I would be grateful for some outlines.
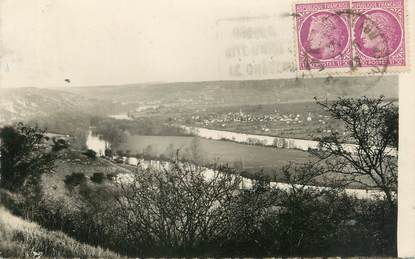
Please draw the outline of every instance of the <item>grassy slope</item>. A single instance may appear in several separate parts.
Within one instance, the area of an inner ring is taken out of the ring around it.
[[[74,173],[83,173],[85,176],[90,178],[95,173],[102,173],[106,176],[109,174],[131,173],[131,171],[117,164],[111,162],[102,158],[91,159],[84,155],[81,151],[69,149],[70,150],[65,150],[60,154],[60,158],[56,160],[55,164],[54,173],[43,175],[42,181],[43,183],[44,193],[50,201],[61,202],[65,201],[65,206],[69,209],[76,205],[77,201],[66,188],[64,183],[65,177]]]
[[[3,207],[0,207],[0,257],[31,257],[35,255],[35,253],[41,253],[41,255],[49,257],[89,257],[112,258],[120,258],[119,255],[111,251],[83,244],[58,231],[48,231],[34,223],[26,221],[18,217],[13,215]]]
[[[84,244],[73,239],[59,231],[49,231],[36,224],[13,215],[6,209],[1,206],[1,196],[0,198],[0,258],[5,257],[29,257],[34,256],[33,252],[42,252],[43,256],[54,257],[89,257],[112,258],[121,258],[116,253]],[[101,172],[105,174],[112,173],[116,174],[129,172],[129,170],[112,163],[103,159],[98,158],[94,160],[87,157],[78,151],[72,150],[68,150],[61,153],[62,157],[56,161],[55,173],[44,175],[43,182],[45,187],[44,191],[50,201],[65,202],[65,206],[69,211],[77,203],[76,199],[72,197],[65,187],[64,180],[65,176],[75,172],[81,172],[90,177],[94,172]],[[0,188],[0,196],[4,194]],[[8,195],[4,195],[4,199]]]
[[[68,149],[61,152],[59,158],[55,163],[55,173],[51,175],[57,177],[63,180],[66,175],[76,172],[77,173],[83,173],[88,176],[92,176],[93,173],[100,172],[105,174],[114,173],[112,174],[125,173],[129,173],[130,171],[115,164],[107,160],[100,158],[93,159],[89,158],[80,151],[78,150]]]

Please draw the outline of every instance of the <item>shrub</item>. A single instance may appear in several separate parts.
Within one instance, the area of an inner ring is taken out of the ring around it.
[[[92,182],[97,183],[99,184],[103,182],[105,178],[105,175],[101,172],[96,172],[98,173],[94,173],[92,177],[90,178]]]
[[[93,150],[89,149],[83,153],[85,155],[91,159],[96,159],[97,153]]]
[[[53,142],[52,151],[57,152],[61,150],[66,149],[69,147],[69,143],[65,140],[64,139],[60,139],[52,138]]]
[[[84,173],[71,173],[73,174],[69,175],[66,176],[64,181],[67,187],[73,188],[73,187],[77,186],[86,182],[86,177]]]
[[[1,155],[0,160],[1,165],[0,176],[0,186],[11,191],[16,191],[20,190],[26,185],[38,185],[41,175],[52,170],[54,165],[54,158],[46,149],[44,144],[45,138],[45,131],[37,127],[32,127],[19,123],[15,126],[6,126],[0,129],[0,139],[2,143],[0,146],[0,151]]]

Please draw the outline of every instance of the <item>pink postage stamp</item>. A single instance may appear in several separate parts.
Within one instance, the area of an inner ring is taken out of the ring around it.
[[[352,2],[352,7],[353,13],[359,15],[353,15],[353,22],[352,22],[355,46],[355,54],[359,61],[361,67],[400,66],[406,66],[405,38],[404,23],[405,19],[404,12],[404,0],[388,0],[386,1],[360,1]]]
[[[297,36],[298,52],[298,64],[300,70],[304,70],[349,67],[352,59],[351,37],[350,22],[350,18],[347,11],[350,9],[350,1],[339,1],[337,2],[328,2],[296,4],[295,7]]]
[[[394,0],[372,1],[365,0],[357,1],[338,1],[295,4],[298,63],[298,70],[323,70],[333,68],[368,68],[405,67],[407,63],[405,50],[404,9],[404,0]]]

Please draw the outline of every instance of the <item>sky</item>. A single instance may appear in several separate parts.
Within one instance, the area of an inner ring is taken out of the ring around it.
[[[240,17],[249,17],[268,16],[281,17],[290,11],[291,6],[289,1],[259,0],[254,1],[244,0],[152,0],[145,1],[128,0],[0,0],[0,87],[20,87],[24,86],[49,87],[100,85],[110,85],[149,82],[198,81],[230,79],[228,71],[223,70],[219,64],[224,52],[223,43],[218,42],[218,31],[222,25],[218,21]],[[288,35],[293,31],[287,23],[288,18],[277,19],[275,24],[280,30],[277,34]],[[64,79],[70,79],[70,84]]]

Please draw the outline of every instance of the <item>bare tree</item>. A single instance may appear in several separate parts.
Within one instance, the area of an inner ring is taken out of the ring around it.
[[[353,98],[341,98],[332,102],[327,101],[323,102],[317,100],[317,103],[323,107],[333,118],[341,121],[344,126],[344,132],[340,132],[339,130],[331,129],[329,133],[319,139],[320,143],[320,152],[313,152],[324,161],[328,170],[346,176],[347,182],[360,184],[368,188],[380,189],[384,194],[392,209],[395,207],[396,194],[397,188],[397,159],[398,137],[398,109],[390,102],[386,102],[383,96],[377,98],[371,98],[363,97],[355,99]]]
[[[159,251],[167,253],[174,249],[189,251],[197,247],[218,239],[224,234],[229,221],[228,208],[235,198],[240,184],[240,177],[230,174],[211,171],[186,163],[176,163],[163,170],[155,170],[151,169],[138,172],[125,180],[119,182],[119,191],[116,198],[119,208],[119,214],[128,229],[129,239],[148,249],[165,249],[168,251]]]

